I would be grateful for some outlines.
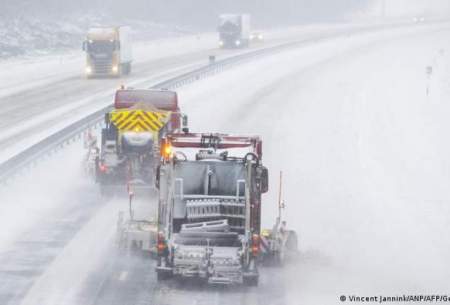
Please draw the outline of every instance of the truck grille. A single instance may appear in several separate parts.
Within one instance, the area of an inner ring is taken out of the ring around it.
[[[93,66],[94,73],[99,74],[109,74],[111,73],[112,65],[112,60],[110,59],[95,59]]]

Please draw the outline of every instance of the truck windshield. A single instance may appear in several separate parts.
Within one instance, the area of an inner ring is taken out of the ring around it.
[[[88,50],[92,53],[111,53],[114,51],[115,45],[114,41],[104,40],[106,41],[100,40],[96,41],[89,41],[88,44]]]
[[[240,32],[240,28],[241,26],[239,17],[235,16],[232,17],[222,18],[220,22],[219,29],[220,34],[223,35],[230,35],[237,34]]]
[[[198,195],[221,196],[236,196],[238,184],[243,182],[245,178],[245,167],[243,162],[229,161],[231,162],[211,162],[203,161],[199,162],[191,161],[184,161],[176,164],[175,171],[175,177],[183,180],[183,193],[186,195]],[[239,187],[239,196],[244,196],[244,187]]]

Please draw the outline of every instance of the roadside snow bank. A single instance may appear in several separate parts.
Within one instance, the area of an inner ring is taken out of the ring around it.
[[[16,56],[30,56],[52,54],[68,50],[79,49],[89,27],[103,25],[118,25],[125,24],[131,26],[134,38],[141,41],[146,40],[156,39],[164,37],[176,37],[190,32],[190,30],[175,26],[160,24],[148,21],[130,20],[115,20],[106,16],[90,15],[74,16],[63,19],[47,19],[32,17],[26,17],[0,18],[0,37],[2,37],[0,44],[0,60]]]

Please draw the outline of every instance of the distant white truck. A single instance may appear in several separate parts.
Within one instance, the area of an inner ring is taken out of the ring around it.
[[[117,27],[97,27],[89,29],[86,39],[83,43],[83,49],[86,53],[86,62],[85,71],[88,78],[96,76],[111,76],[118,77],[124,74],[128,74],[131,72],[132,58],[132,49],[130,33],[130,28],[127,26],[119,26]]]
[[[240,48],[249,46],[251,32],[250,25],[250,16],[247,14],[224,14],[220,16],[220,21],[218,29],[219,35],[219,46],[222,48]]]

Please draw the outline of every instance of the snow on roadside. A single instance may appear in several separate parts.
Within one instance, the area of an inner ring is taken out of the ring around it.
[[[90,272],[97,269],[97,266],[103,262],[104,258],[111,255],[111,249],[114,243],[114,237],[118,211],[123,208],[124,202],[117,200],[113,200],[107,204],[95,214],[92,218],[77,234],[68,244],[42,276],[33,285],[20,305],[76,305],[80,304],[79,295],[84,283]],[[100,286],[103,283],[96,283]]]
[[[19,16],[0,17],[0,35],[2,39],[0,42],[0,60],[18,56],[31,56],[51,54],[80,48],[81,44],[89,27],[94,26],[121,24],[126,24],[132,26],[132,34],[137,40],[141,41],[152,40],[164,37],[171,37],[183,35],[193,31],[176,26],[160,24],[148,21],[131,19],[119,20],[110,17],[106,15],[92,13],[84,15],[75,15],[56,18],[45,17]]]
[[[286,215],[289,224],[300,232],[302,250],[313,255],[295,272],[295,284],[287,292],[292,304],[306,298],[309,304],[337,302],[341,293],[390,293],[427,291],[446,288],[446,279],[449,275],[446,261],[450,251],[450,245],[443,237],[449,230],[450,194],[448,190],[450,146],[446,140],[448,132],[449,98],[448,81],[450,74],[448,52],[450,45],[446,39],[450,30],[448,26],[430,26],[422,31],[415,28],[337,39],[239,67],[239,72],[231,71],[180,90],[180,99],[185,101],[193,131],[215,130],[263,135],[265,149],[264,162],[272,170],[271,181],[275,186],[279,168],[285,171],[285,197],[288,208]],[[264,225],[271,225],[275,214],[276,188],[265,198]],[[433,75],[430,80],[431,95],[426,98],[427,66],[433,66]]]
[[[83,156],[80,152],[81,143],[77,142],[64,150],[54,154],[49,159],[40,161],[36,166],[28,171],[25,171],[8,183],[0,186],[0,196],[1,200],[0,211],[0,253],[6,249],[22,234],[34,226],[58,213],[58,211],[67,210],[78,203],[76,198],[82,198],[82,194],[78,193],[80,189],[89,190],[93,190],[89,186],[91,182],[83,176],[82,167],[82,160]]]

